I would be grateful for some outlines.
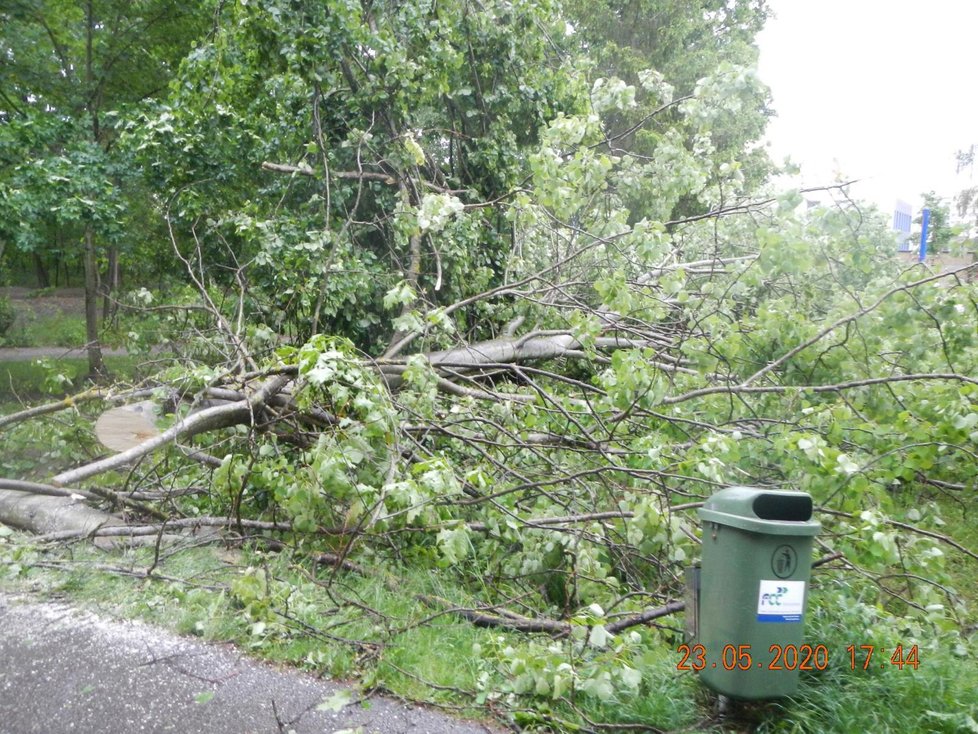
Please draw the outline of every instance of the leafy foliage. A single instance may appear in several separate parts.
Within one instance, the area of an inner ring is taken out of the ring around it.
[[[523,152],[555,111],[574,104],[573,81],[552,71],[558,63],[536,25],[551,26],[550,6],[535,3],[495,4],[479,12],[465,4],[337,4],[295,12],[273,1],[228,8],[216,38],[188,56],[170,102],[132,128],[132,144],[157,184],[176,194],[170,215],[185,227],[206,211],[206,226],[196,229],[208,261],[255,262],[250,278],[250,309],[272,327],[305,338],[322,323],[366,347],[389,335],[380,315],[382,295],[402,277],[429,303],[449,303],[500,282],[510,225],[479,204],[506,195],[517,183]],[[264,162],[297,164],[293,178],[265,174],[257,190],[254,183]]]

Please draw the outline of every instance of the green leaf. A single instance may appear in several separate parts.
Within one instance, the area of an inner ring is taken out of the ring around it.
[[[580,688],[584,693],[594,696],[603,702],[607,702],[614,698],[614,688],[608,671],[603,671],[596,677],[587,679],[581,683]]]
[[[638,689],[642,679],[642,675],[641,672],[628,666],[623,666],[619,672],[622,682],[628,687],[632,689]]]
[[[969,430],[977,425],[978,425],[978,413],[973,412],[966,415],[960,415],[955,417],[953,421],[954,427],[959,430]]]
[[[438,548],[447,563],[454,564],[468,556],[471,545],[470,532],[466,526],[460,525],[459,527],[441,529],[437,535]]]
[[[605,648],[607,646],[608,642],[613,637],[602,623],[591,627],[590,633],[588,641],[591,646],[601,649]]]
[[[198,704],[202,705],[207,703],[211,701],[215,696],[215,691],[205,691],[196,695],[194,700]]]
[[[383,302],[384,308],[388,309],[398,305],[408,305],[412,303],[416,300],[416,295],[412,287],[405,281],[401,281],[392,288],[384,295]]]
[[[329,697],[316,706],[316,710],[338,712],[352,703],[354,699],[351,691],[347,689],[340,689],[335,692]]]

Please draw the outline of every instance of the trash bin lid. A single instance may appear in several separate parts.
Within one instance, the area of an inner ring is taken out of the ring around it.
[[[815,536],[821,528],[819,521],[812,520],[813,503],[810,495],[803,492],[765,489],[739,486],[721,490],[708,498],[698,513],[702,520],[730,526],[749,531],[774,535]]]

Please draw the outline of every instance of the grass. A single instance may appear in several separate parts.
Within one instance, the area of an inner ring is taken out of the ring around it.
[[[829,583],[822,591],[823,600],[810,616],[806,639],[830,648],[829,668],[823,672],[802,674],[797,695],[781,701],[735,705],[726,719],[716,719],[715,698],[689,673],[677,673],[675,643],[653,631],[643,632],[649,644],[640,662],[643,677],[640,691],[604,702],[582,694],[555,701],[546,696],[517,696],[511,693],[512,673],[506,656],[529,655],[553,643],[549,638],[476,627],[452,614],[425,606],[417,597],[425,593],[466,602],[463,589],[446,587],[437,574],[399,569],[396,580],[381,562],[366,576],[341,572],[327,588],[333,570],[292,563],[287,556],[209,547],[164,552],[151,581],[126,574],[152,565],[152,551],[145,549],[115,552],[110,558],[86,545],[39,550],[0,540],[0,581],[0,589],[32,589],[49,594],[66,594],[111,616],[136,617],[205,640],[233,641],[254,655],[340,678],[359,680],[367,688],[384,690],[408,699],[426,701],[469,716],[485,716],[487,702],[529,731],[594,730],[586,721],[604,722],[602,729],[643,724],[670,730],[696,728],[733,732],[965,732],[978,717],[978,670],[973,649],[968,657],[952,633],[920,637],[919,668],[899,668],[880,656],[882,667],[851,670],[847,645],[909,643],[918,630],[873,627],[875,610],[853,603],[838,604]]]
[[[491,633],[444,615],[429,625],[414,624],[432,613],[417,603],[415,594],[442,591],[428,574],[419,573],[400,580],[396,594],[388,588],[383,575],[342,577],[330,592],[310,580],[308,573],[281,556],[268,557],[200,547],[170,555],[157,568],[157,581],[136,581],[125,572],[146,567],[152,562],[151,550],[129,551],[108,559],[86,547],[79,547],[69,554],[18,551],[4,565],[20,575],[5,578],[0,570],[0,590],[31,589],[46,594],[70,594],[72,598],[110,616],[140,618],[180,633],[217,641],[234,641],[257,656],[340,678],[355,678],[407,698],[461,707],[472,716],[481,713],[472,706],[480,668],[471,651],[478,641],[488,644]],[[240,579],[257,573],[261,580],[253,597]],[[274,595],[282,590],[281,605],[269,606],[262,596],[266,590]],[[120,572],[105,572],[106,565]]]
[[[771,706],[758,717],[747,707],[743,718],[761,732],[925,732],[962,731],[968,716],[978,717],[978,670],[973,649],[969,655],[961,646],[961,638],[952,632],[938,633],[911,625],[892,627],[883,622],[876,625],[868,622],[867,613],[876,611],[856,604],[845,605],[837,596],[821,606],[811,618],[805,637],[813,643],[825,644],[829,650],[829,665],[826,671],[802,674],[798,692],[787,702]],[[917,667],[893,664],[891,657],[896,645],[903,645],[906,651],[919,644],[919,663]],[[862,651],[858,652],[854,668],[847,647],[872,644],[875,652],[864,670]]]
[[[45,314],[32,314],[21,319],[0,338],[0,346],[9,347],[77,347],[87,342],[85,319],[84,315],[69,313]]]
[[[974,492],[962,496],[952,495],[943,497],[938,503],[941,509],[942,518],[946,524],[942,531],[973,552],[978,553],[978,526],[976,514],[969,506],[975,502]],[[973,629],[978,630],[978,560],[971,558],[962,558],[960,562],[948,564],[948,573],[951,578],[953,588],[965,597],[969,605],[967,622]]]
[[[0,404],[20,400],[35,399],[54,394],[64,394],[74,391],[72,387],[80,389],[85,376],[88,372],[88,363],[85,357],[63,357],[61,358],[47,358],[40,362],[36,360],[0,361]],[[130,356],[108,356],[103,359],[106,366],[111,373],[123,379],[130,379],[137,373],[138,359]],[[60,375],[68,379],[71,383],[66,383],[58,377]]]

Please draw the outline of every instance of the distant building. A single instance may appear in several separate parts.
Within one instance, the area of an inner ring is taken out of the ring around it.
[[[898,245],[899,252],[909,252],[911,249],[910,237],[911,237],[912,213],[912,208],[910,204],[901,200],[897,200],[895,204],[892,229],[897,233]]]

